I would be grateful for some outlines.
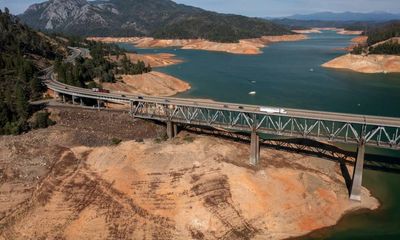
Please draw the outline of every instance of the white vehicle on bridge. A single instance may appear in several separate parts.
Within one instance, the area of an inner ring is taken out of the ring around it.
[[[287,111],[284,109],[280,108],[264,107],[260,107],[260,111],[262,112],[271,113],[286,114],[287,114]]]

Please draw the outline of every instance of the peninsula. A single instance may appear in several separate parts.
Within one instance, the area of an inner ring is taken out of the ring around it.
[[[323,64],[322,67],[337,69],[345,69],[362,73],[400,73],[400,39],[398,36],[400,27],[400,23],[391,23],[367,32],[364,36],[359,36],[353,39],[351,45],[346,49],[352,53],[341,56]]]

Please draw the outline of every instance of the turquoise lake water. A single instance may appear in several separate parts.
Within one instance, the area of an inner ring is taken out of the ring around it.
[[[186,81],[192,85],[192,89],[177,96],[182,97],[202,98],[230,102],[306,109],[387,116],[400,117],[400,74],[364,74],[341,70],[333,70],[320,67],[323,63],[346,53],[338,49],[348,46],[352,36],[339,35],[334,32],[327,31],[320,34],[311,34],[309,40],[274,44],[264,49],[264,54],[248,56],[224,53],[193,50],[185,50],[169,48],[165,49],[139,49],[127,44],[119,44],[126,49],[138,51],[140,53],[154,53],[163,52],[172,53],[185,62],[181,64],[157,69]],[[364,173],[363,186],[367,187],[382,202],[382,207],[376,211],[363,211],[346,215],[336,226],[318,231],[301,239],[400,239],[400,173],[394,173],[366,169]],[[398,151],[380,151],[378,153],[396,157],[400,162],[400,155]],[[249,91],[257,91],[255,96],[248,95]],[[371,148],[368,152],[376,152]]]

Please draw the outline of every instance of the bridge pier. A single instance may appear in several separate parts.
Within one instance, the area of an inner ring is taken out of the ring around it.
[[[363,172],[364,163],[365,147],[365,141],[366,140],[362,139],[358,147],[357,153],[357,157],[354,168],[353,173],[351,189],[350,194],[350,199],[356,201],[361,201],[362,178]]]
[[[250,164],[254,166],[255,166],[258,164],[260,157],[260,139],[255,130],[253,130],[251,134],[250,152]]]
[[[72,104],[75,105],[75,96],[72,95]]]
[[[174,137],[178,135],[179,131],[178,125],[177,124],[173,124]]]
[[[167,135],[169,139],[170,139],[174,138],[177,132],[176,124],[175,124],[171,121],[167,121]]]
[[[83,106],[84,105],[83,100],[84,99],[80,98],[80,106]]]
[[[100,110],[100,100],[97,99],[97,109]]]
[[[62,94],[62,102],[65,103],[66,101],[65,96],[66,95]]]

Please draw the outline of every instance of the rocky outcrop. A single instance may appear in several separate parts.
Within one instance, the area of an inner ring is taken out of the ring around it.
[[[92,27],[104,27],[108,25],[105,19],[102,15],[107,10],[88,3],[86,0],[54,0],[36,4],[29,7],[21,18],[33,27],[49,30],[71,29],[79,25],[79,26],[88,25]]]

